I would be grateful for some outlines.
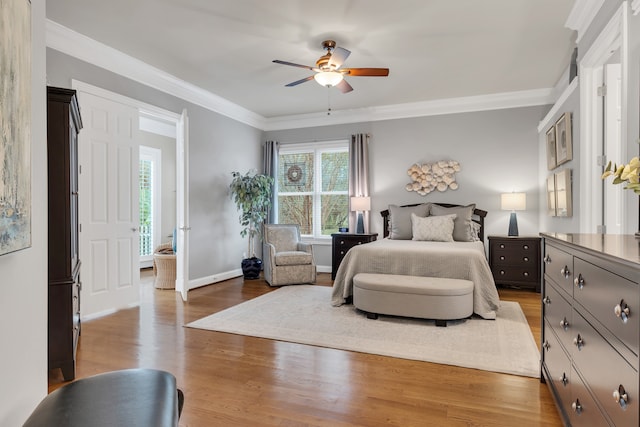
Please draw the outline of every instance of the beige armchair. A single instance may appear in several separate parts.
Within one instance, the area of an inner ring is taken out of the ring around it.
[[[295,224],[265,224],[263,239],[263,267],[265,279],[270,286],[276,286],[297,284],[314,283],[316,279],[316,267],[314,259],[312,245],[301,242],[299,226]]]

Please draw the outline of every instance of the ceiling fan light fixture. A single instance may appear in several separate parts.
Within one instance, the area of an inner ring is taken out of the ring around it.
[[[343,79],[343,74],[335,71],[323,71],[318,73],[314,75],[314,79],[322,86],[329,86],[329,87],[338,85]]]

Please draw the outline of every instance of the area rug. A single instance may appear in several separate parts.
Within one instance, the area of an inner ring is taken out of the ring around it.
[[[331,288],[323,286],[300,285],[284,287],[185,325],[190,327],[290,342],[457,366],[539,378],[539,352],[525,317],[518,303],[502,301],[495,320],[487,320],[474,316],[469,319],[448,322],[448,327],[435,327],[435,321],[387,316],[381,316],[376,320],[371,320],[351,305],[336,307],[331,306]]]

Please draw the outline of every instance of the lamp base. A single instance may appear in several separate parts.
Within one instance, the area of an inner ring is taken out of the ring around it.
[[[359,234],[363,234],[364,232],[363,216],[362,212],[358,212],[357,217],[356,233]]]
[[[517,213],[513,212],[510,215],[510,220],[509,225],[508,236],[517,236],[519,235],[518,230],[517,219],[516,214]]]

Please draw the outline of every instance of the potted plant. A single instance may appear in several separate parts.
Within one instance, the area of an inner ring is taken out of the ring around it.
[[[262,174],[257,174],[254,169],[243,175],[239,172],[232,172],[233,178],[229,187],[231,197],[235,202],[240,213],[239,220],[242,227],[241,234],[242,238],[249,235],[247,257],[241,261],[244,279],[258,279],[262,266],[262,260],[256,257],[255,250],[255,237],[262,237],[262,225],[271,206],[271,200],[273,184],[273,177]]]

